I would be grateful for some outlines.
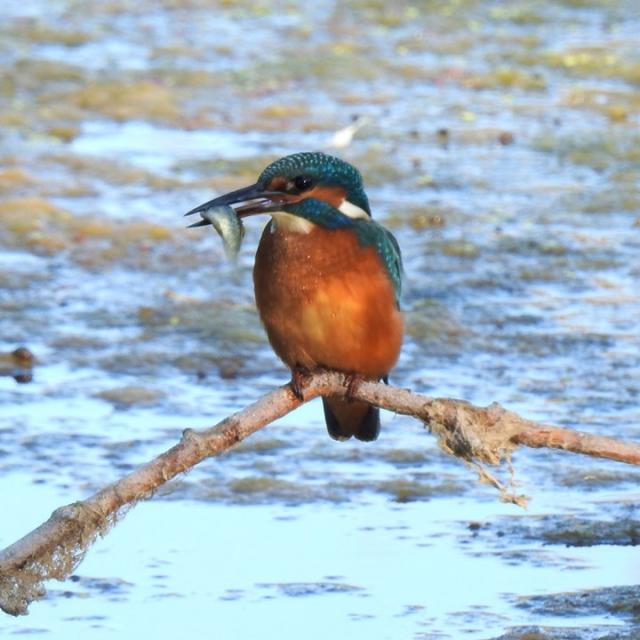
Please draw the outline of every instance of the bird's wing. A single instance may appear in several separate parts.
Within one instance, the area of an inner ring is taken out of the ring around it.
[[[397,304],[399,307],[401,294],[403,269],[401,253],[399,245],[396,239],[391,232],[371,219],[355,219],[353,222],[359,236],[361,243],[367,246],[374,246],[379,254],[387,271],[393,285]]]
[[[394,235],[385,228],[380,226],[381,232],[385,238],[384,242],[386,249],[381,254],[383,258],[385,265],[393,283],[397,305],[400,306],[400,300],[402,289],[403,268],[401,251],[398,243]]]

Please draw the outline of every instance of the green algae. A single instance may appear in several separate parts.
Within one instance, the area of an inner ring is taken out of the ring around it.
[[[6,69],[0,81],[0,94],[6,98],[11,97],[18,99],[30,95],[44,95],[47,91],[64,87],[77,87],[85,80],[85,73],[82,69],[74,65],[59,61],[37,58],[18,58],[13,64]],[[17,103],[8,103],[17,108],[28,106],[21,102]]]
[[[405,332],[419,343],[428,344],[435,341],[447,343],[453,345],[459,345],[464,336],[468,334],[468,329],[462,326],[449,311],[436,301],[428,299],[417,300],[410,308],[405,310]]]
[[[84,268],[95,268],[130,257],[144,258],[144,254],[139,253],[141,246],[152,246],[171,242],[174,232],[166,226],[148,222],[119,222],[104,218],[94,218],[74,215],[43,198],[33,197],[18,197],[0,201],[0,241],[5,247],[29,249],[35,253],[50,255],[64,252]]]
[[[264,469],[266,475],[255,475],[260,469],[260,464],[256,463],[245,475],[232,479],[224,478],[206,479],[197,483],[182,479],[172,482],[161,489],[160,494],[173,499],[189,498],[217,502],[226,501],[233,504],[271,504],[276,501],[291,505],[326,501],[331,503],[340,502],[345,499],[341,487],[332,487],[317,483],[307,484],[276,477],[272,474],[278,472],[276,468]]]
[[[399,479],[383,481],[377,484],[374,489],[384,494],[389,494],[395,502],[406,503],[415,501],[431,499],[448,495],[459,495],[465,491],[465,485],[453,479],[448,480],[441,477],[436,479]]]
[[[465,84],[470,87],[476,89],[494,89],[503,88],[518,89],[526,91],[541,91],[547,88],[547,84],[544,77],[539,72],[528,72],[512,67],[504,66],[500,66],[488,73],[473,76],[466,80]]]
[[[256,437],[248,441],[244,441],[234,448],[234,455],[245,454],[250,455],[259,454],[257,455],[278,454],[294,446],[290,442],[281,438],[265,436],[260,438]]]
[[[572,108],[586,109],[603,115],[613,122],[620,123],[626,123],[640,112],[640,92],[626,89],[605,89],[598,87],[575,87],[564,93],[563,103]]]
[[[69,47],[75,47],[87,43],[94,39],[94,34],[77,30],[55,28],[43,21],[33,19],[17,21],[10,32],[12,37],[28,42],[36,43],[57,44],[63,45]]]
[[[581,627],[554,626],[550,625],[517,627],[504,634],[490,640],[635,640],[638,631],[632,626],[624,627],[619,624],[601,624],[591,625],[587,628]],[[574,0],[576,5],[580,4],[580,0]],[[587,5],[586,1],[582,0]]]
[[[384,224],[393,229],[399,228],[405,226],[417,231],[444,227],[450,219],[457,215],[456,211],[449,207],[436,204],[432,204],[419,207],[408,207],[401,212],[395,210],[384,217]]]
[[[586,213],[603,214],[608,214],[622,212],[635,212],[640,211],[640,193],[631,186],[626,188],[618,186],[617,187],[604,190],[595,194],[581,205],[580,209]]]
[[[471,260],[479,257],[481,252],[479,246],[468,240],[461,239],[457,240],[445,241],[435,248],[441,251],[444,255],[454,257],[462,258]]]
[[[146,80],[134,81],[96,81],[66,94],[56,94],[50,97],[50,101],[63,101],[80,110],[85,114],[93,114],[113,119],[117,121],[123,121],[140,118],[152,121],[173,123],[179,120],[180,110],[176,95],[171,88],[163,85]]]
[[[533,543],[537,541],[547,545],[558,545],[566,547],[591,547],[603,545],[629,546],[634,547],[640,545],[640,523],[633,515],[633,510],[615,505],[610,505],[611,511],[617,511],[615,519],[605,519],[595,516],[564,514],[529,517],[525,520],[519,518],[505,519],[495,523],[487,523],[482,526],[482,533],[495,539],[506,537],[513,541]],[[620,486],[620,483],[612,482],[605,486]],[[637,481],[637,473],[633,478],[625,480],[630,482]]]
[[[141,325],[152,331],[156,331],[171,328],[196,332],[208,341],[215,341],[220,349],[225,345],[240,345],[263,344],[265,339],[254,306],[249,304],[230,300],[187,299],[169,303],[165,302],[157,308],[141,307],[138,311],[138,320]]]
[[[27,171],[19,167],[8,167],[0,170],[0,188],[5,196],[8,195],[13,195],[17,192],[23,192],[34,185],[36,181]]]
[[[430,457],[427,452],[408,449],[396,448],[381,452],[380,456],[382,460],[398,467],[413,465],[423,465],[429,462]]]
[[[631,167],[637,167],[640,162],[640,135],[620,130],[614,130],[588,135],[567,135],[559,137],[550,133],[539,136],[534,140],[534,147],[541,151],[556,155],[561,159],[579,165],[585,165],[600,171],[609,170],[627,164]]]
[[[166,190],[186,186],[178,177],[162,175],[153,172],[127,163],[125,158],[119,157],[114,159],[77,154],[66,150],[60,152],[49,151],[43,154],[37,167],[42,172],[67,172],[74,177],[75,181],[82,179],[88,183],[95,181],[105,182],[110,185],[121,187],[128,186],[144,186],[154,190]],[[55,185],[47,184],[45,188],[50,195],[56,195]],[[65,190],[71,188],[70,184],[63,182],[60,188]],[[84,188],[89,188],[85,183]]]
[[[512,4],[492,7],[489,11],[490,18],[502,21],[507,21],[522,25],[539,25],[544,24],[547,20],[544,15],[539,12],[535,7],[529,4],[522,4],[514,3]]]
[[[139,406],[149,406],[157,404],[164,396],[162,392],[158,390],[136,385],[129,385],[129,386],[113,388],[96,393],[96,397],[111,403],[118,409],[127,409]]]
[[[637,622],[640,618],[640,589],[636,586],[618,586],[599,589],[587,590],[571,593],[561,593],[546,595],[522,597],[516,606],[539,613],[544,612],[548,614],[566,617],[585,615],[608,614],[625,618],[630,618]]]
[[[635,84],[640,83],[640,60],[635,52],[615,52],[607,47],[577,47],[558,51],[550,51],[542,55],[541,62],[548,66],[562,69],[570,74],[578,76],[596,76],[606,78],[615,78]]]

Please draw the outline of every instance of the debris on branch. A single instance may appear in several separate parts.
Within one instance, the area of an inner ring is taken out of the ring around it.
[[[47,521],[15,543],[0,552],[0,609],[11,615],[26,615],[30,603],[44,595],[43,582],[51,579],[64,580],[75,570],[98,535],[103,536],[125,511],[141,499],[146,499],[159,487],[177,475],[188,470],[203,460],[228,449],[256,431],[288,413],[305,402],[319,396],[345,396],[349,384],[342,373],[319,372],[306,379],[303,385],[304,401],[297,400],[288,384],[279,388],[211,428],[203,431],[185,430],[179,443],[138,469],[86,499],[57,509]],[[484,409],[461,400],[428,398],[403,389],[373,382],[363,382],[350,390],[351,396],[397,413],[410,415],[424,422],[437,437],[439,445],[446,453],[461,458],[478,470],[481,480],[489,482],[500,490],[502,499],[522,505],[526,503],[526,497],[511,494],[484,466],[510,462],[510,454],[518,446],[553,448],[640,465],[640,445],[528,421],[494,403]]]

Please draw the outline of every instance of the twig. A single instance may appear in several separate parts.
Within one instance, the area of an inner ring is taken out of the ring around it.
[[[50,579],[64,580],[74,571],[98,535],[104,535],[129,506],[150,496],[154,490],[178,474],[188,470],[204,459],[226,450],[256,431],[301,405],[287,385],[268,394],[246,408],[205,431],[185,430],[179,443],[140,468],[85,500],[57,509],[45,523],[0,553],[0,609],[12,615],[26,614],[29,603],[44,595],[43,582]],[[484,468],[483,464],[495,465],[506,459],[517,445],[555,448],[640,465],[640,445],[527,421],[495,404],[482,409],[460,400],[427,398],[409,391],[373,382],[362,382],[353,393],[356,398],[401,414],[411,415],[421,420],[436,434],[443,450],[476,466],[482,478],[501,489],[503,499],[522,504],[525,498],[508,494],[507,489]],[[333,372],[322,372],[309,377],[304,384],[305,402],[317,396],[344,396],[346,391],[344,375]]]

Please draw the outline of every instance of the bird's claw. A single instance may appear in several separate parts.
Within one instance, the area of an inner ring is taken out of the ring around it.
[[[304,400],[303,387],[311,375],[309,371],[300,367],[295,367],[292,371],[292,377],[289,385],[293,393],[297,400],[302,401]]]
[[[348,401],[352,403],[355,399],[355,395],[359,387],[364,380],[363,376],[355,373],[347,375],[345,381],[347,385],[345,396]]]

